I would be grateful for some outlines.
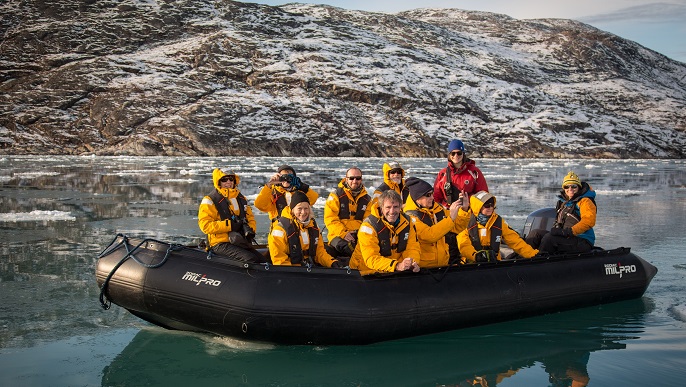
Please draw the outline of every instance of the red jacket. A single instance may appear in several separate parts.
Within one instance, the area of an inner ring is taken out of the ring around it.
[[[455,198],[460,191],[466,191],[470,196],[480,191],[488,191],[488,187],[485,179],[482,173],[473,160],[469,159],[458,169],[455,169],[451,162],[448,166],[440,171],[437,176],[434,185],[434,200],[445,207],[449,206],[448,205],[444,188],[446,180],[446,170],[450,167],[451,183],[455,192]]]

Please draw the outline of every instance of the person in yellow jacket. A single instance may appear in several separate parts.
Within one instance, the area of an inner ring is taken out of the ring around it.
[[[415,229],[412,225],[409,217],[401,212],[401,196],[393,190],[386,190],[378,198],[378,202],[373,205],[370,216],[364,220],[358,232],[358,243],[350,261],[350,267],[359,270],[362,275],[372,274],[378,272],[390,272],[410,270],[414,272],[419,272],[420,247],[416,237]]]
[[[405,171],[398,162],[392,162],[388,163],[384,163],[382,169],[384,180],[384,182],[377,187],[372,198],[374,203],[377,201],[379,196],[386,190],[393,190],[401,195],[402,201],[401,205],[406,201],[409,191],[405,185]]]
[[[264,256],[252,248],[252,242],[255,236],[256,224],[251,207],[237,187],[240,182],[240,177],[233,171],[224,172],[220,168],[215,168],[212,175],[215,190],[203,198],[198,210],[198,225],[201,231],[207,235],[208,249],[214,253],[240,259],[245,259],[257,262],[265,262],[266,260]]]
[[[450,205],[449,210],[444,209],[441,205],[434,201],[433,194],[433,186],[427,182],[415,177],[410,177],[405,181],[410,193],[405,203],[404,212],[410,216],[416,229],[418,240],[421,248],[419,266],[425,268],[446,266],[450,263],[464,263],[457,260],[453,262],[449,262],[450,255],[449,246],[446,240],[446,234],[452,232],[453,238],[467,227],[470,217],[468,195],[464,201],[462,195]]]
[[[337,189],[329,194],[324,209],[324,222],[326,226],[329,242],[329,252],[340,257],[350,257],[357,244],[357,233],[363,220],[371,213],[371,198],[368,194],[362,180],[362,171],[355,166],[346,171],[346,175],[339,183]]]
[[[467,228],[458,234],[457,239],[460,252],[464,260],[469,263],[478,262],[493,262],[501,259],[500,248],[501,241],[505,242],[514,252],[524,258],[531,258],[540,252],[533,248],[522,239],[517,232],[511,229],[504,219],[495,213],[496,197],[485,191],[480,191],[470,197],[470,203],[472,212]]]
[[[310,205],[314,205],[320,195],[313,190],[297,176],[294,168],[288,165],[282,165],[278,167],[277,171],[263,187],[258,194],[254,203],[256,208],[263,212],[267,213],[272,222],[280,215],[282,210],[289,206],[292,194],[297,191],[305,193],[309,200]]]
[[[292,194],[289,206],[284,208],[279,218],[272,223],[272,228],[268,237],[268,245],[273,265],[298,266],[312,266],[316,264],[327,267],[342,267],[339,261],[326,252],[321,232],[313,216],[307,196],[299,190]]]

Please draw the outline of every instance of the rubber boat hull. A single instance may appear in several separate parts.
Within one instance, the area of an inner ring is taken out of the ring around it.
[[[363,344],[414,336],[641,297],[657,271],[654,266],[624,248],[573,255],[446,267],[412,273],[360,276],[357,271],[345,269],[290,267],[246,263],[219,256],[209,256],[205,251],[152,240],[132,239],[119,235],[103,252],[97,262],[96,277],[104,297],[150,323],[170,329],[205,332],[247,340],[286,344],[316,344],[320,345]]]

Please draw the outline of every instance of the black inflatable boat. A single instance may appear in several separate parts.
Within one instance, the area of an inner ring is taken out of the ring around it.
[[[351,269],[288,267],[249,263],[209,254],[204,250],[147,239],[143,240],[118,235],[99,257],[95,275],[101,290],[101,302],[106,309],[113,302],[152,324],[171,329],[204,332],[250,340],[287,344],[364,344],[437,332],[641,297],[658,270],[626,248],[599,250],[584,254],[513,260],[422,270],[418,273],[404,273],[364,276]]]

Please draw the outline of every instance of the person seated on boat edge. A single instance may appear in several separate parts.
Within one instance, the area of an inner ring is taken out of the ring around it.
[[[215,190],[203,198],[198,210],[198,225],[201,231],[206,234],[208,242],[208,250],[216,254],[222,255],[241,260],[246,260],[260,263],[267,262],[266,258],[252,247],[252,243],[255,237],[256,224],[252,209],[247,200],[237,187],[240,182],[240,177],[233,171],[224,172],[220,168],[215,168],[212,175]]]
[[[457,239],[459,248],[463,258],[467,263],[482,262],[494,262],[501,259],[500,250],[501,241],[505,242],[516,253],[525,258],[531,258],[540,252],[533,248],[524,241],[517,232],[511,229],[504,219],[495,213],[496,200],[495,196],[485,191],[481,191],[470,197],[471,212],[468,227],[457,235]]]
[[[459,200],[460,195],[465,196],[471,196],[480,191],[489,191],[488,186],[483,174],[476,165],[475,161],[467,157],[466,149],[462,141],[457,139],[454,139],[449,142],[447,150],[447,166],[439,171],[434,182],[434,201],[438,203],[447,209],[454,201]],[[456,240],[457,235],[451,232],[446,235],[446,241],[449,246],[451,262],[460,261],[461,257]]]
[[[527,243],[549,254],[584,253],[592,250],[595,242],[594,228],[596,221],[597,208],[595,202],[596,193],[587,182],[582,182],[576,173],[570,171],[564,178],[556,206],[557,216],[554,224],[550,231],[539,229],[531,230],[526,237]]]
[[[292,194],[297,191],[301,191],[307,195],[310,204],[314,205],[320,195],[313,190],[297,176],[294,168],[288,165],[282,165],[278,167],[277,171],[263,187],[258,194],[254,202],[256,208],[263,212],[267,213],[272,223],[280,215],[283,209],[289,206]]]
[[[321,232],[313,216],[309,199],[302,191],[295,191],[291,197],[289,206],[283,209],[279,218],[272,223],[272,227],[268,239],[268,245],[273,265],[298,266],[296,265],[309,266],[316,264],[327,267],[344,267],[339,261],[326,252]]]
[[[393,161],[389,163],[384,163],[382,167],[384,182],[377,187],[372,197],[372,202],[376,203],[380,195],[385,191],[390,189],[396,191],[402,198],[401,206],[405,201],[410,192],[405,185],[405,171],[398,162]]]
[[[346,175],[338,184],[336,190],[330,193],[325,204],[324,215],[324,222],[326,226],[329,240],[327,250],[331,255],[339,257],[350,257],[357,244],[357,233],[363,220],[371,213],[371,198],[368,194],[364,185],[361,168],[353,167],[346,170]]]
[[[455,236],[467,227],[470,217],[468,196],[464,201],[458,199],[452,203],[448,210],[444,209],[441,205],[435,202],[433,196],[433,188],[430,183],[415,177],[410,177],[405,181],[410,193],[405,203],[404,212],[411,217],[412,222],[416,229],[417,236],[420,246],[420,256],[419,267],[426,268],[446,266],[450,263],[457,264],[462,263],[459,259],[453,262],[449,261],[450,256],[448,243],[446,241],[446,234],[451,233]]]
[[[401,212],[402,197],[393,190],[386,190],[378,198],[378,202],[372,206],[371,213],[363,222],[358,232],[358,242],[350,261],[350,267],[359,270],[362,275],[366,275],[381,272],[390,272],[410,270],[414,272],[419,272],[420,247],[416,237],[416,232],[409,217]]]

